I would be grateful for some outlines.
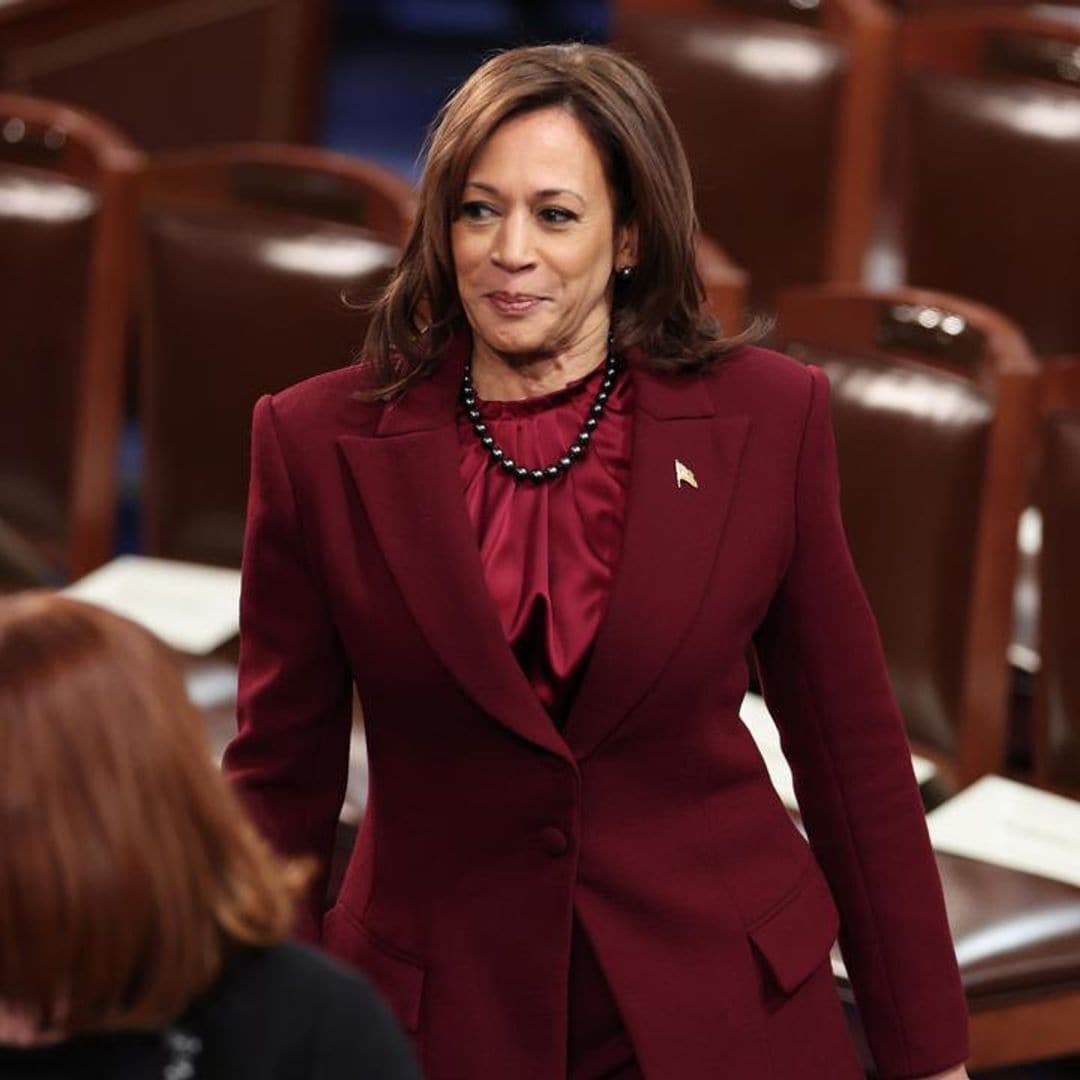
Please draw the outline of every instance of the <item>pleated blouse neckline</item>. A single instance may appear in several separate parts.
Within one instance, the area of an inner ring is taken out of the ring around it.
[[[629,479],[632,385],[626,370],[621,369],[585,456],[555,482],[538,485],[516,483],[499,468],[478,440],[463,412],[459,411],[460,470],[467,510],[476,532],[485,577],[507,639],[539,699],[557,724],[565,724],[606,608],[612,578],[620,553]],[[603,376],[603,366],[551,393],[516,401],[480,401],[478,406],[491,434],[508,455],[531,468],[549,464],[563,454],[580,431]]]

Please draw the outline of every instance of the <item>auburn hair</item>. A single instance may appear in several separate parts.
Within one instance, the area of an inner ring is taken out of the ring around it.
[[[291,931],[295,898],[307,868],[281,864],[258,836],[210,756],[202,719],[189,703],[175,659],[151,635],[125,619],[69,599],[43,592],[0,598],[0,1006],[29,1017],[38,1030],[71,1034],[120,1028],[157,1028],[173,1019],[215,980],[230,948],[278,944]]]
[[[697,368],[719,356],[744,338],[725,339],[704,306],[704,291],[694,260],[698,229],[691,176],[684,150],[655,85],[637,64],[608,48],[577,43],[524,47],[498,53],[479,67],[447,101],[429,132],[416,216],[401,259],[373,309],[363,351],[373,397],[389,399],[418,377],[431,373],[450,341],[468,327],[457,291],[449,228],[457,215],[468,172],[475,155],[500,125],[512,117],[546,107],[565,108],[582,124],[601,158],[614,201],[616,226],[636,225],[638,256],[632,279],[615,290],[612,329],[617,350],[637,346],[651,365],[666,369]]]

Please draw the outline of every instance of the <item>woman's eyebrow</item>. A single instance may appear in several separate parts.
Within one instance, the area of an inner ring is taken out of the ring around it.
[[[547,188],[541,190],[536,193],[537,197],[544,198],[558,197],[564,195],[569,195],[577,199],[583,204],[586,202],[585,198],[577,192],[568,188]]]
[[[534,193],[534,198],[550,198],[565,195],[570,195],[585,204],[586,200],[582,195],[572,189],[566,188],[553,188],[541,189]],[[465,187],[474,187],[494,196],[499,196],[501,193],[497,187],[483,181],[471,180],[466,182]]]

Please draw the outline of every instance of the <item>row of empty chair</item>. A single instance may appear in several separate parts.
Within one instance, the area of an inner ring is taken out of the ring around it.
[[[938,288],[990,304],[1017,320],[1040,356],[1080,353],[1080,324],[1067,287],[1080,245],[1080,213],[1071,194],[1080,183],[1080,9],[999,3],[986,7],[955,0],[613,0],[613,43],[644,62],[659,83],[690,153],[704,228],[751,277],[755,305],[771,307],[778,288],[815,282],[860,280],[867,269],[881,283]],[[138,145],[153,152],[227,141],[307,142],[318,130],[330,28],[329,0],[116,0],[88,5],[56,0],[9,0],[0,7],[0,90],[66,100],[106,117]]]
[[[146,439],[145,526],[150,550],[198,561],[238,564],[246,480],[246,419],[257,396],[351,359],[364,330],[363,305],[386,279],[413,215],[413,192],[408,182],[370,163],[301,147],[249,145],[145,157],[118,133],[82,112],[27,98],[0,97],[0,271],[4,278],[0,314],[7,328],[5,367],[12,371],[0,425],[0,560],[33,581],[77,577],[111,557],[116,499],[118,445],[124,401],[139,393],[137,410]]]
[[[938,288],[993,305],[1019,322],[1040,356],[1080,353],[1080,328],[1066,289],[1080,245],[1080,213],[1071,194],[1080,182],[1080,22],[1076,9],[997,4],[987,7],[944,0],[716,0],[614,0],[613,42],[642,61],[659,83],[690,153],[704,228],[750,275],[756,304],[770,308],[778,288],[814,282],[860,280],[867,268],[882,282]],[[9,0],[0,9],[0,90],[64,99],[104,115],[138,145],[152,151],[234,140],[309,141],[317,132],[330,24],[327,0],[120,0],[91,4],[36,0]]]
[[[903,17],[878,0],[841,0],[767,5],[714,3],[710,0],[616,0],[613,41],[654,74],[688,149],[703,226],[750,275],[754,304],[771,308],[781,287],[820,282],[904,283],[943,290],[991,305],[1019,323],[1039,358],[1080,354],[1080,310],[1074,300],[1080,264],[1080,9],[959,6]]]

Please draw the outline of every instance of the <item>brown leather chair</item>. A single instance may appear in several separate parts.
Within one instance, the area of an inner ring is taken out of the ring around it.
[[[0,5],[0,88],[69,100],[107,117],[140,145],[155,150],[237,140],[312,141],[318,128],[326,42],[327,0],[8,0]]]
[[[1041,663],[1036,690],[1036,728],[1035,769],[1038,782],[1080,798],[1080,588],[1080,382],[1080,363],[1044,370],[1044,411],[1040,465],[1037,487],[1042,519],[1042,546],[1040,554],[1041,601],[1040,618]]]
[[[893,19],[877,0],[826,0],[797,6],[775,2],[716,3],[709,0],[618,0],[615,6],[614,45],[642,63],[656,80],[686,148],[694,178],[701,226],[750,275],[753,305],[769,306],[777,289],[788,285],[826,281],[858,281],[877,206],[881,132],[889,84]]]
[[[297,147],[247,145],[163,155],[153,159],[141,180],[142,281],[140,335],[145,463],[143,502],[146,552],[164,557],[239,566],[247,487],[247,451],[251,410],[258,396],[353,360],[367,330],[363,304],[374,297],[396,262],[414,210],[411,185],[378,166],[346,156]]]
[[[900,241],[906,257],[906,280],[918,286],[952,291],[993,306],[1017,322],[1040,357],[1080,353],[1080,304],[1076,303],[1080,261],[1080,45],[1080,25],[1019,10],[987,9],[931,13],[908,20],[902,28],[903,107],[901,111],[902,159],[899,184],[902,207]]]
[[[0,94],[0,321],[6,330],[2,356],[4,390],[0,397],[0,581],[46,583],[78,577],[106,561],[112,553],[124,346],[133,266],[134,178],[140,156],[122,136],[99,119],[57,103]]]
[[[787,352],[823,367],[831,378],[844,518],[853,556],[879,624],[890,674],[914,749],[937,762],[945,792],[1003,766],[1007,711],[1007,663],[1018,519],[1026,492],[1026,465],[1034,416],[1037,368],[1021,335],[1010,323],[983,307],[940,294],[904,290],[883,294],[837,286],[788,290],[779,296],[777,334]]]

